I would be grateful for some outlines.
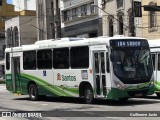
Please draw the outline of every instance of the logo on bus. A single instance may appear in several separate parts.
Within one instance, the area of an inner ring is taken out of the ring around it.
[[[61,74],[59,72],[57,75],[57,80],[61,80]]]
[[[66,77],[66,75],[62,75],[62,77],[60,73],[58,73],[57,76],[57,80],[68,81],[76,81],[76,76],[67,75]]]

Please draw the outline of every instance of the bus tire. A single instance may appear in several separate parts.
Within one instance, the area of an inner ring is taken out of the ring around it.
[[[94,100],[93,91],[91,87],[92,86],[86,86],[85,89],[84,94],[84,98],[86,103],[89,104],[93,103]]]
[[[35,84],[31,84],[29,87],[29,94],[30,100],[34,101],[38,100],[39,96],[38,93],[38,89],[36,85]]]
[[[157,97],[160,98],[160,93],[156,93]]]

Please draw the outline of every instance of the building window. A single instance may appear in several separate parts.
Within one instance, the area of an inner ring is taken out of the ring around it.
[[[81,16],[83,16],[87,15],[87,4],[82,6],[81,7]]]
[[[78,17],[78,8],[73,8],[72,11],[72,18],[74,19]]]
[[[117,0],[117,8],[123,7],[123,0]]]
[[[90,14],[95,13],[95,7],[93,6],[94,2],[91,2],[90,5],[90,13],[92,13]]]
[[[7,47],[13,47],[12,34],[12,28],[8,28],[7,31],[7,37],[6,35],[7,41]]]
[[[113,29],[113,20],[111,18],[109,21],[109,36],[112,37],[114,33],[112,32],[114,32]]]
[[[151,29],[155,27],[156,27],[156,12],[154,11],[150,11],[149,14],[149,21],[150,19],[149,25],[150,30]]]
[[[121,16],[119,16],[119,35],[123,35],[123,17]]]
[[[54,12],[54,5],[53,1],[49,4],[51,4],[51,13],[53,16]]]
[[[16,27],[14,27],[13,32],[13,46],[17,47],[18,45],[19,47],[19,35],[18,28]]]
[[[68,10],[63,12],[64,13],[63,17],[64,15],[64,21],[66,21],[70,20],[70,11]]]

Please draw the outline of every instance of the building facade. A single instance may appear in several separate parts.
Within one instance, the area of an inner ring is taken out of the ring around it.
[[[160,39],[160,11],[146,11],[142,10],[142,19],[143,27],[142,25],[143,31],[143,37],[151,40],[154,39]],[[142,0],[142,5],[147,5],[151,6],[154,5],[156,6],[160,6],[160,0]]]
[[[142,35],[142,18],[140,17],[133,17],[132,8],[133,3],[132,0],[102,0],[102,2],[103,10],[106,12],[103,12],[103,35],[110,36],[119,35],[130,36],[134,36],[141,37]],[[142,1],[140,0],[134,0],[140,2]]]
[[[37,30],[38,40],[50,39],[57,38],[61,37],[61,24],[60,17],[61,19],[60,12],[60,0],[38,0],[36,1],[37,11]]]
[[[62,36],[65,37],[94,37],[101,36],[102,34],[102,11],[97,7],[101,7],[101,0],[77,0],[62,0],[60,6],[61,4],[61,12],[62,20],[61,18]]]
[[[12,4],[14,5],[14,10],[17,11],[30,10],[36,10],[36,0],[12,0]]]
[[[36,16],[17,16],[19,17],[15,17],[10,19],[5,22],[6,39],[6,43],[7,47],[14,47],[28,44],[32,44],[36,42],[37,40],[37,29],[35,28],[36,22]]]
[[[5,42],[5,32],[6,34],[5,27],[5,21],[8,19],[19,15],[19,12],[15,12],[14,9],[14,5],[8,4],[7,5],[6,0],[1,0],[0,3],[0,79],[4,73],[4,51],[6,47]]]

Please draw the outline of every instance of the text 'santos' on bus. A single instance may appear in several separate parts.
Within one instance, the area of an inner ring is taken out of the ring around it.
[[[14,93],[23,94],[29,94],[31,100],[36,100],[45,95],[61,96],[78,97],[84,97],[86,103],[93,103],[94,98],[98,98],[118,100],[126,100],[131,97],[136,97],[150,95],[154,93],[154,83],[152,63],[151,53],[149,48],[148,41],[142,38],[128,37],[109,37],[87,38],[62,38],[58,40],[47,40],[39,41],[34,44],[30,45],[26,45],[18,47],[7,48],[5,51],[6,61],[6,89]]]

